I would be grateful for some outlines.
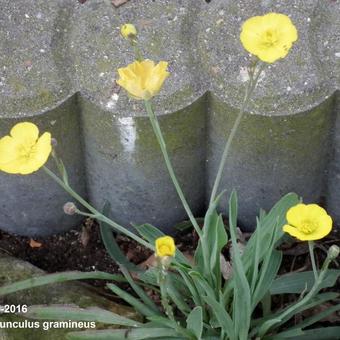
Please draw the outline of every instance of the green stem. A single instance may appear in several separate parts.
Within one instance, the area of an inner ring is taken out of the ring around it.
[[[135,54],[136,60],[140,62],[141,61],[143,60],[143,56],[139,47],[138,46],[137,40],[131,40],[131,45],[133,49]]]
[[[95,215],[97,219],[101,221],[106,223],[112,227],[117,231],[131,238],[139,243],[144,246],[154,251],[154,246],[150,244],[132,232],[131,232],[122,226],[113,221],[102,214],[93,207],[78,194],[67,184],[65,183],[49,169],[45,166],[42,166],[43,170],[55,181],[68,193],[75,199],[91,212],[91,213]]]
[[[318,278],[318,273],[315,260],[314,249],[314,242],[312,241],[308,241],[309,250],[311,259],[312,266],[315,280],[315,282]]]
[[[157,139],[163,155],[167,168],[173,183],[175,187],[179,197],[188,216],[190,220],[198,235],[201,236],[202,232],[196,220],[193,215],[184,195],[184,194],[178,181],[171,163],[167,150],[166,145],[159,123],[157,118],[152,108],[151,103],[148,99],[144,101],[146,110],[149,116],[152,127]]]
[[[320,287],[323,281],[328,269],[331,259],[327,256],[326,260],[325,260],[321,269],[320,274],[315,281],[313,286],[312,288],[305,297],[300,300],[294,305],[289,308],[280,315],[277,318],[283,321],[277,322],[281,324],[289,320],[290,316],[290,315],[293,316],[298,309],[309,302],[320,290],[321,289]],[[286,321],[285,318],[287,317],[289,317]],[[271,327],[271,329],[274,325],[274,323]]]
[[[213,187],[212,192],[209,204],[210,206],[215,199],[221,180],[226,161],[229,153],[232,142],[242,119],[248,104],[250,98],[257,83],[259,77],[265,65],[266,64],[261,65],[255,77],[254,76],[256,66],[255,62],[249,76],[249,80],[241,107],[238,115],[235,121],[226,143],[221,159],[215,181]]]
[[[163,307],[166,314],[169,318],[170,320],[175,321],[174,314],[171,306],[169,303],[169,301],[167,291],[166,282],[167,274],[164,268],[162,268],[161,270],[160,268],[159,279],[159,283],[161,295],[161,302]]]
[[[320,284],[321,284],[324,277],[327,271],[328,270],[324,270],[315,282],[312,288],[306,296],[292,307],[288,309],[279,316],[279,319],[283,320],[284,318],[308,302],[309,302],[310,299],[314,297],[314,295],[318,292]]]

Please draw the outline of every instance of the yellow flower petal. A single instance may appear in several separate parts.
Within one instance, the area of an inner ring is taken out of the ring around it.
[[[248,19],[242,26],[240,37],[241,42],[247,51],[257,56],[261,60],[268,63],[272,63],[279,59],[284,58],[288,53],[292,45],[292,43],[296,41],[298,37],[297,31],[294,25],[288,16],[278,13],[269,13],[263,16],[256,16]]]
[[[35,146],[35,150],[30,162],[29,167],[28,165],[26,169],[22,169],[25,173],[26,174],[36,171],[44,165],[47,161],[50,154],[52,150],[51,139],[51,135],[49,132],[45,132],[38,140]],[[23,171],[22,174],[24,174]]]
[[[283,231],[289,234],[294,237],[295,237],[301,240],[306,236],[296,228],[289,225],[284,225],[283,227]]]
[[[301,223],[301,219],[304,218],[305,204],[299,203],[301,204],[298,204],[288,210],[286,216],[287,222],[291,225],[296,226],[300,224]]]
[[[302,241],[317,240],[321,239],[326,236],[331,232],[333,223],[331,217],[327,214],[326,210],[316,204],[297,204],[297,205],[289,209],[286,215],[287,220],[288,224],[283,226],[283,231],[286,232]]]
[[[29,122],[24,122],[16,124],[12,129],[11,128],[10,134],[14,139],[18,140],[22,140],[29,144],[29,142],[33,143],[38,139],[39,133],[38,127],[34,124]]]
[[[13,138],[9,136],[4,136],[0,141],[0,170],[9,173],[17,173],[17,169],[20,163],[21,162],[17,163],[18,159],[18,151],[21,145],[18,141]]]
[[[176,249],[175,243],[173,238],[169,236],[163,236],[165,237],[160,237],[156,239],[155,245],[156,251],[156,256],[161,257],[170,256],[174,256]]]
[[[118,69],[118,73],[120,78],[116,82],[122,87],[134,98],[140,100],[147,100],[156,95],[161,89],[165,80],[169,75],[167,68],[168,63],[162,61],[157,65],[152,61],[147,59],[142,61],[136,61],[128,65],[127,67]]]
[[[39,133],[38,127],[31,123],[26,122],[22,123],[19,123],[12,128],[11,132],[11,136],[6,136],[0,139],[0,170],[12,174],[21,174],[25,175],[36,171],[45,164],[52,150],[50,133],[45,133],[38,139]]]

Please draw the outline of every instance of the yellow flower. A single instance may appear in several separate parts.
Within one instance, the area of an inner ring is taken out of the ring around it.
[[[137,31],[135,26],[133,24],[127,23],[123,25],[122,25],[120,29],[121,35],[126,39],[135,39],[137,35]]]
[[[176,249],[175,243],[173,238],[169,236],[163,236],[165,237],[161,237],[157,238],[155,243],[156,247],[156,255],[157,257],[161,257],[170,256],[170,257],[174,256]]]
[[[288,224],[283,226],[283,231],[286,232],[302,241],[306,241],[322,239],[324,237],[329,234],[332,228],[332,219],[325,210],[316,204],[297,204],[297,205],[289,209],[286,215],[287,220]]]
[[[9,136],[6,136],[0,139],[0,170],[8,173],[25,175],[36,171],[45,164],[51,152],[51,133],[45,132],[39,139],[39,132],[38,128],[35,124],[27,122],[23,122],[15,125],[11,130]]]
[[[268,63],[272,63],[281,58],[284,58],[288,53],[293,43],[297,40],[298,36],[296,28],[288,16],[277,13],[269,13],[263,16],[258,16],[252,17],[245,21],[242,28],[240,39],[245,49],[249,52],[257,56],[261,60]]]
[[[159,62],[156,66],[152,60],[144,60],[142,61],[136,61],[130,64],[124,68],[119,68],[118,71],[120,77],[117,83],[122,87],[134,98],[140,100],[147,100],[156,95],[161,89],[165,80],[169,76],[169,72],[167,70],[168,63],[164,61]]]

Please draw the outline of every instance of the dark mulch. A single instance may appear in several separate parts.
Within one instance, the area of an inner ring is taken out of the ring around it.
[[[119,273],[119,269],[117,265],[108,254],[101,239],[98,224],[87,218],[79,228],[65,233],[48,237],[43,237],[35,238],[33,242],[29,237],[18,236],[9,234],[0,230],[0,250],[13,256],[29,262],[34,265],[50,273],[74,270],[84,271],[104,271],[110,273]],[[144,261],[151,255],[150,251],[144,248],[135,242],[123,236],[118,236],[117,239],[118,244],[131,261],[137,264]],[[101,280],[88,281],[95,286],[102,286],[106,284]]]

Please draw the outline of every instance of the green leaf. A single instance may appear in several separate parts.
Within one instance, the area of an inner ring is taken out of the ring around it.
[[[131,327],[138,327],[142,325],[138,322],[124,317],[109,311],[100,308],[94,307],[87,308],[85,309],[77,307],[59,306],[42,306],[36,305],[29,307],[27,312],[23,315],[28,318],[36,319],[57,320],[91,321],[115,325]]]
[[[165,287],[169,296],[169,297],[175,304],[180,311],[185,315],[186,315],[190,312],[190,308],[185,301],[185,297],[181,295],[179,291],[175,286],[172,281],[174,275],[171,276],[167,274],[165,282]]]
[[[252,299],[252,309],[254,310],[257,305],[268,292],[280,268],[281,263],[282,259],[282,252],[271,249],[268,254],[267,258],[263,262],[260,272],[260,277],[258,282],[254,293]]]
[[[261,339],[272,326],[282,321],[280,320],[282,319],[270,319],[263,323],[260,327],[258,333],[259,338]]]
[[[189,273],[195,282],[195,283],[200,285],[202,291],[207,295],[202,295],[201,297],[207,304],[211,309],[215,317],[218,322],[220,328],[226,333],[231,340],[236,338],[233,321],[227,311],[224,304],[216,300],[215,293],[214,291],[205,280],[200,273],[193,271]]]
[[[186,321],[187,323],[187,329],[192,331],[198,340],[200,340],[202,336],[203,328],[203,316],[202,307],[198,306],[192,310],[188,316]]]
[[[233,279],[235,283],[234,286],[233,315],[233,319],[236,335],[241,339],[247,339],[250,323],[252,311],[251,310],[251,301],[250,288],[246,276],[244,267],[241,258],[241,256],[236,236],[237,220],[237,196],[235,191],[232,191],[229,203],[229,224],[232,243],[233,251]]]
[[[230,339],[236,339],[235,335],[234,326],[233,322],[230,316],[227,312],[224,306],[211,296],[204,296],[202,297],[212,310],[213,313],[218,322],[221,329],[227,334]]]
[[[160,339],[164,340],[168,339],[177,340],[185,340],[185,338],[180,336],[175,333],[173,329],[165,328],[138,328],[136,329],[128,329],[108,330],[92,331],[88,331],[72,332],[67,334],[67,339],[70,340],[120,340],[124,339],[131,340],[142,340],[153,339],[155,340]]]
[[[274,336],[275,337],[265,338],[266,339],[274,340],[284,339],[305,340],[318,340],[322,339],[333,340],[339,340],[340,328],[340,326],[336,326],[332,327],[325,327],[313,329],[306,330],[302,331],[303,335],[297,335],[299,336],[289,334],[288,332],[279,333]]]
[[[263,340],[269,340],[288,339],[295,339],[298,337],[296,336],[302,335],[304,334],[302,330],[300,329],[293,329],[295,330],[289,329],[291,330],[284,331],[273,336],[265,336],[264,335]]]
[[[195,256],[196,258],[202,256],[202,259],[199,259],[197,263],[197,268],[210,283],[214,287],[216,292],[220,291],[221,287],[221,277],[220,262],[221,250],[227,243],[228,239],[222,217],[222,215],[218,215],[215,210],[211,210],[216,206],[214,204],[208,211],[206,215],[203,230],[203,235],[200,240],[200,246]],[[201,250],[203,254],[199,254]]]
[[[151,316],[146,318],[151,321],[148,325],[148,327],[153,328],[156,326],[168,327],[173,329],[178,333],[174,335],[183,335],[186,339],[190,339],[192,335],[191,332],[184,328],[177,322],[166,317],[158,316]]]
[[[112,258],[115,262],[131,271],[136,272],[141,272],[142,270],[137,266],[128,260],[124,253],[121,250],[117,243],[115,238],[113,234],[112,227],[108,226],[105,222],[99,221],[101,237],[105,247],[108,253]],[[110,203],[106,202],[103,209],[102,214],[105,216],[107,216],[110,209]]]
[[[190,276],[187,271],[182,268],[176,268],[183,280],[185,285],[188,289],[190,293],[190,296],[194,302],[195,305],[198,306],[202,306],[203,304],[201,299],[197,288],[194,282]]]
[[[292,305],[287,306],[285,309],[277,311],[277,312],[272,315],[258,319],[252,321],[252,325],[255,326],[259,325],[265,322],[270,319],[276,318],[277,319],[283,319],[280,323],[276,325],[276,328],[280,326],[286,322],[294,316],[304,311],[315,307],[316,306],[320,305],[328,301],[335,300],[339,295],[338,293],[332,292],[326,292],[328,293],[323,293],[319,294],[314,297],[306,304],[304,304],[287,315],[283,318],[281,316],[284,312],[292,307]]]
[[[261,229],[260,231],[261,226],[261,222],[259,222],[263,219],[264,215],[263,215],[260,210],[260,217],[256,219],[257,223],[256,225],[256,229],[253,234],[253,236],[255,240],[255,248],[254,261],[252,264],[253,269],[252,270],[251,289],[251,293],[253,293],[255,289],[256,284],[258,277],[259,269],[259,265],[260,257],[259,259],[260,247],[260,237]]]
[[[107,287],[115,293],[115,294],[135,308],[138,312],[146,316],[148,316],[155,315],[155,311],[151,308],[144,304],[139,300],[134,297],[114,284],[107,284]]]
[[[259,242],[260,246],[261,244],[259,256],[260,263],[267,254],[269,248],[271,245],[273,232],[275,236],[274,242],[276,243],[282,238],[283,234],[282,227],[286,222],[286,213],[288,209],[300,202],[299,198],[296,194],[290,193],[281,198],[274,206],[267,215],[261,214],[260,222],[261,226],[261,232],[257,235],[261,238],[257,241],[256,238],[256,231],[249,240],[247,244],[242,257],[246,273],[250,268],[251,270],[254,263],[254,257],[256,246],[256,242]]]
[[[98,271],[88,272],[71,271],[69,272],[65,272],[53,274],[48,274],[27,279],[10,284],[0,287],[0,296],[1,296],[16,292],[23,290],[41,286],[54,283],[58,283],[68,281],[80,280],[87,279],[98,279],[114,281],[119,282],[126,282],[125,278],[121,275],[112,274]]]
[[[294,327],[291,329],[295,329],[297,328],[302,329],[314,324],[315,323],[338,311],[340,310],[340,304],[338,304],[333,306],[332,306],[317,314],[311,317],[305,319]]]
[[[268,249],[271,245],[273,233],[275,233],[275,241],[276,245],[282,238],[283,234],[282,227],[286,222],[286,213],[289,208],[300,202],[298,197],[296,194],[290,193],[280,199],[274,206],[267,215],[260,211],[259,226],[248,241],[246,246],[242,255],[242,260],[247,277],[251,277],[250,273],[256,273],[256,263],[260,264],[266,256],[268,252]],[[226,304],[232,293],[232,289],[234,285],[234,280],[228,280],[223,287],[223,299]],[[258,253],[256,258],[256,244],[259,244]],[[278,228],[273,227],[277,224]]]
[[[305,290],[308,291],[312,288],[315,279],[312,271],[305,271],[307,272],[294,273],[290,273],[282,276],[273,281],[270,291],[271,295],[280,294],[291,294],[295,293],[298,294]],[[321,285],[322,288],[333,287],[337,280],[340,275],[340,270],[329,269],[327,272],[323,281]]]
[[[167,327],[175,329],[177,329],[178,325],[176,322],[177,321],[170,320],[169,318],[161,316],[150,316],[146,318],[151,321],[158,326]],[[152,326],[154,326],[153,324]]]
[[[133,279],[127,269],[122,266],[120,268],[125,277],[132,288],[139,297],[144,303],[147,306],[154,311],[155,314],[161,313],[157,307],[153,301],[145,292]]]

